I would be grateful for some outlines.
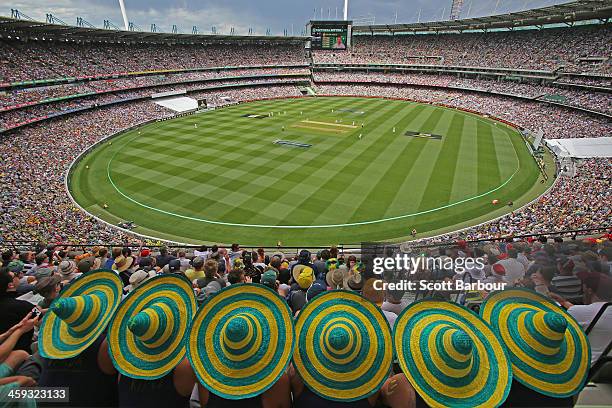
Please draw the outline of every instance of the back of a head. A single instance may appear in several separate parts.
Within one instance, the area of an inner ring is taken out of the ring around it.
[[[47,257],[46,253],[41,253],[37,255],[35,259],[36,265],[40,265],[43,264],[48,257]]]
[[[210,259],[204,263],[204,272],[206,277],[210,279],[210,278],[214,278],[214,277],[218,270],[218,265],[217,261]]]
[[[244,274],[244,270],[238,268],[234,268],[228,273],[228,277],[227,278],[229,283],[231,284],[235,284],[240,283]]]
[[[383,291],[374,289],[374,283],[378,280],[375,278],[369,278],[364,284],[362,291],[362,296],[366,299],[378,305],[382,305],[384,299],[384,295]]]
[[[326,261],[331,258],[331,254],[329,250],[325,249],[321,251],[321,259],[324,261]]]
[[[282,261],[280,258],[281,257],[273,256],[270,261],[270,266],[278,270],[280,269]]]
[[[200,270],[204,265],[204,260],[203,258],[198,256],[192,260],[192,265],[194,269]]]
[[[122,248],[120,247],[113,247],[112,250],[112,256],[113,258],[117,258],[117,257],[121,256],[122,252]]]

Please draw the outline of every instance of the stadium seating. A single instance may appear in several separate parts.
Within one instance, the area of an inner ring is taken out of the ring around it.
[[[469,66],[531,69],[536,70],[575,72],[609,73],[611,69],[610,60],[600,63],[588,62],[584,57],[601,57],[605,60],[611,54],[610,35],[612,29],[607,25],[570,28],[482,33],[447,34],[437,35],[380,35],[370,36],[366,35],[354,36],[353,48],[350,52],[314,51],[313,60],[316,64],[325,63],[356,63],[360,64],[371,63],[421,64],[447,66]]]

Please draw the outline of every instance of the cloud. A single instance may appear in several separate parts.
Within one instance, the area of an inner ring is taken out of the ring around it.
[[[310,2],[299,0],[125,0],[128,18],[142,29],[148,31],[151,24],[155,23],[160,31],[169,31],[175,23],[181,32],[190,32],[195,24],[201,33],[210,33],[212,25],[217,28],[217,32],[228,33],[233,26],[237,34],[247,34],[250,27],[258,34],[264,34],[268,28],[275,34],[281,34],[285,28],[290,32],[293,25],[294,34],[300,34],[308,20],[312,18],[315,10],[318,19],[322,6],[324,19],[330,14],[334,19],[337,7],[339,16],[342,16],[343,0],[317,0]],[[45,21],[45,14],[49,12],[69,24],[75,24],[77,17],[82,17],[94,25],[101,27],[105,18],[122,27],[122,19],[117,0],[12,0],[11,6],[38,20]],[[420,15],[420,21],[431,21],[449,17],[452,0],[349,0],[349,18],[364,16],[374,17],[377,24],[394,23],[396,12],[398,22],[415,22]],[[466,17],[469,10],[471,17],[501,13],[565,2],[565,0],[465,0],[461,17]],[[1,10],[6,15],[11,10]]]

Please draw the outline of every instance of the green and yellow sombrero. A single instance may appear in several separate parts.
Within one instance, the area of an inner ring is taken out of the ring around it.
[[[285,371],[292,356],[294,344],[294,327],[291,312],[286,301],[270,288],[260,284],[235,284],[221,290],[205,301],[198,311],[191,325],[187,347],[187,354],[197,376],[202,385],[215,394],[224,398],[234,400],[254,397],[269,389]]]
[[[65,359],[77,356],[93,343],[100,335],[106,327],[117,309],[121,300],[123,287],[122,281],[115,272],[107,270],[96,270],[83,274],[61,290],[59,297],[53,301],[48,311],[44,316],[40,328],[38,344],[41,356],[50,359]]]
[[[297,345],[293,358],[295,368],[308,388],[325,399],[348,402],[365,398],[378,391],[388,377],[393,359],[393,352],[391,331],[387,320],[381,310],[371,302],[352,291],[332,290],[318,295],[308,302],[301,311],[296,321],[296,333]]]
[[[468,309],[450,302],[434,300],[421,300],[410,305],[399,314],[394,327],[394,346],[400,366],[414,388],[428,405],[434,407],[496,407],[503,403],[507,397],[511,386],[512,375],[510,362],[502,344],[484,320]]]
[[[525,289],[511,289],[491,293],[481,306],[480,313],[484,320],[488,322],[506,346],[513,369],[514,377],[524,385],[544,395],[561,398],[571,396],[583,389],[590,366],[591,352],[587,337],[573,317],[547,298],[531,290]]]
[[[196,312],[197,305],[192,285],[185,277],[174,274],[165,274],[151,278],[136,288],[123,300],[109,326],[108,335],[109,354],[116,369],[122,374],[131,378],[144,379],[156,379],[162,377],[175,368],[185,356],[186,351],[185,346],[189,325]]]

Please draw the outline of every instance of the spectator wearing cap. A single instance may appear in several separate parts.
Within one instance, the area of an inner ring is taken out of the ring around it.
[[[315,297],[321,293],[323,293],[327,291],[327,285],[322,281],[317,280],[308,289],[306,293],[306,302],[309,302]]]
[[[198,257],[194,258],[191,263],[192,267],[185,271],[185,276],[192,282],[195,280],[202,278],[205,278],[204,265],[204,258],[198,256]]]
[[[92,263],[91,258],[86,258],[88,259],[83,259],[78,262],[77,267],[79,274],[81,274],[89,272],[92,268]]]
[[[490,275],[485,279],[484,280],[485,283],[508,283],[505,279],[505,275],[506,273],[505,269],[503,265],[498,263],[494,263],[492,266],[491,271],[491,275]]]
[[[168,248],[164,246],[160,248],[160,255],[156,256],[156,266],[162,268],[167,265],[170,261],[176,259],[176,257],[168,253]]]
[[[140,269],[130,275],[129,280],[129,285],[125,286],[125,291],[129,293],[135,289],[147,280],[157,275],[155,271],[147,271]]]
[[[53,270],[47,267],[42,267],[44,268],[37,268],[35,275],[34,275],[37,281],[43,278],[44,277],[50,276],[54,273]]]
[[[505,273],[505,280],[508,286],[514,286],[518,281],[522,280],[525,274],[525,268],[523,264],[517,260],[518,251],[512,247],[508,251],[506,256],[502,256],[503,254],[500,255],[500,260],[495,264],[500,264],[504,267]]]
[[[274,290],[277,290],[278,285],[276,272],[272,269],[269,269],[263,273],[261,277],[261,284],[269,287]]]
[[[162,273],[181,273],[181,264],[179,259],[173,259],[169,262],[161,269]]]
[[[62,278],[59,274],[55,274],[48,277],[45,277],[36,283],[35,287],[34,292],[42,296],[43,298],[38,304],[39,307],[44,310],[49,308],[52,302],[58,295],[61,289],[61,284]]]
[[[32,291],[34,288],[33,282],[34,284],[36,280],[34,276],[26,276],[24,272],[24,263],[18,260],[14,260],[9,262],[7,266],[8,270],[14,273],[19,279],[19,283],[15,290],[19,294],[23,294]]]
[[[65,260],[60,263],[58,269],[62,281],[68,282],[80,275],[77,271],[76,265],[73,261]],[[89,263],[89,259],[79,261],[79,265],[85,262]]]
[[[32,304],[26,301],[15,299],[16,294],[15,289],[19,282],[18,278],[5,267],[0,268],[0,333],[5,333],[29,314],[32,309]],[[17,342],[14,348],[16,350],[24,350],[30,353],[30,345],[32,342],[32,333],[31,331],[22,335]]]

